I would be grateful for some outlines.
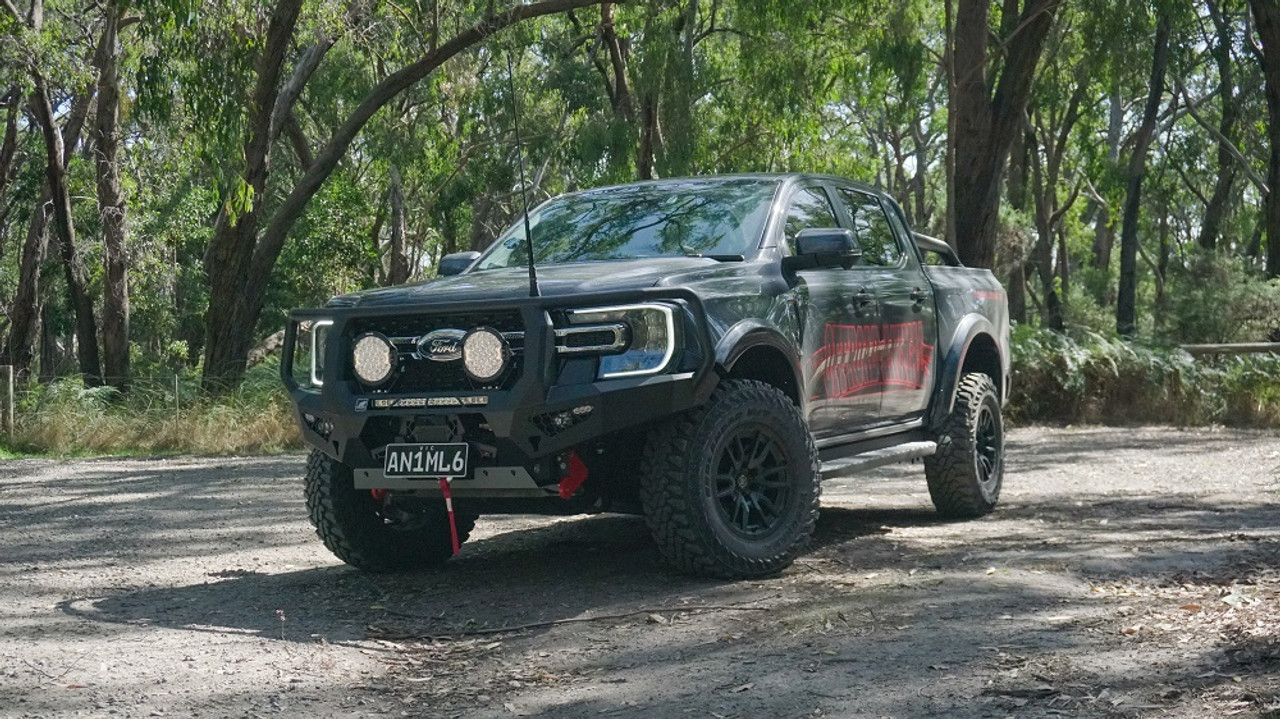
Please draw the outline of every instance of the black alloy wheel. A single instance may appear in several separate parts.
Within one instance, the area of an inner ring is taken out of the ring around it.
[[[780,442],[772,428],[762,424],[743,426],[726,438],[717,450],[716,473],[710,477],[714,484],[716,505],[721,521],[740,537],[749,540],[759,539],[778,529],[788,510],[787,504],[794,496],[788,476],[788,466]]]
[[[799,408],[780,389],[755,380],[723,380],[705,404],[649,431],[639,493],[646,521],[664,558],[675,568],[694,575],[727,578],[765,577],[785,569],[807,546],[816,524],[820,493],[818,453]]]

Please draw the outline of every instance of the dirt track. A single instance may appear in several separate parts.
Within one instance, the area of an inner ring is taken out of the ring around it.
[[[690,580],[663,569],[639,519],[609,516],[565,521],[523,517],[485,519],[461,556],[438,573],[371,578],[340,566],[313,537],[300,500],[300,458],[0,462],[0,716],[148,716],[387,715],[487,717],[1114,716],[1280,716],[1280,439],[1271,434],[1207,430],[1032,429],[1013,432],[1003,506],[992,518],[955,525],[935,520],[917,467],[890,468],[865,479],[826,485],[816,549],[780,578],[743,584]],[[525,631],[472,634],[463,632],[537,623]]]

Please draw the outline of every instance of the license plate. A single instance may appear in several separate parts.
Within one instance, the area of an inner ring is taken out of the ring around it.
[[[384,467],[384,476],[390,478],[460,478],[468,475],[468,453],[469,445],[465,443],[436,443],[416,444],[392,444],[387,446]]]

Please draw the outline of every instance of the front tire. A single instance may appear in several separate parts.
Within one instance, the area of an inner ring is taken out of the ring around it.
[[[821,490],[817,450],[799,409],[778,389],[758,381],[726,380],[715,390],[708,403],[651,432],[645,449],[640,494],[647,523],[664,558],[676,568],[690,574],[734,579],[767,576],[783,571],[808,544],[816,525]]]
[[[452,540],[443,500],[409,498],[411,502],[402,507],[392,503],[392,495],[377,500],[368,489],[356,489],[351,468],[313,449],[308,458],[305,479],[305,497],[311,521],[326,547],[343,562],[368,572],[393,572],[438,566],[452,556]],[[476,515],[456,514],[459,543],[465,541],[474,527]]]
[[[957,389],[954,407],[939,431],[937,454],[925,459],[925,471],[931,498],[938,512],[947,518],[974,518],[990,513],[997,504],[1002,486],[1004,463],[1004,436],[1000,402],[994,382],[987,374],[971,373],[963,377]]]

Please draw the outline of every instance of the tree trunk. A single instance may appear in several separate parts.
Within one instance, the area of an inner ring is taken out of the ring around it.
[[[1213,0],[1206,1],[1218,34],[1218,40],[1212,52],[1219,71],[1221,112],[1218,130],[1217,173],[1213,193],[1206,207],[1198,242],[1203,249],[1212,250],[1216,248],[1221,226],[1228,206],[1235,177],[1235,159],[1231,148],[1239,115],[1238,105],[1235,95],[1235,83],[1231,50],[1235,32]]]
[[[1031,254],[1031,263],[1039,279],[1043,300],[1045,325],[1054,331],[1063,332],[1065,328],[1062,304],[1057,289],[1053,268],[1053,206],[1046,194],[1057,192],[1050,182],[1046,189],[1045,170],[1033,140],[1028,137],[1032,170],[1032,181],[1034,198],[1037,239]],[[1050,148],[1045,155],[1053,153]]]
[[[398,169],[393,165],[390,169],[391,242],[387,285],[399,285],[408,281],[410,273],[405,246],[406,221],[401,177]]]
[[[121,14],[118,1],[114,0],[107,5],[103,43],[107,44],[109,51],[99,77],[96,125],[97,139],[96,161],[98,205],[101,218],[104,268],[103,287],[103,341],[105,378],[108,385],[127,392],[130,382],[129,333],[129,298],[126,245],[126,204],[120,182],[118,117],[119,111],[119,89],[117,36]]]
[[[76,320],[76,330],[79,365],[86,386],[100,385],[102,376],[97,343],[97,332],[92,298],[89,294],[87,278],[75,245],[75,234],[71,211],[71,203],[63,158],[64,150],[62,134],[55,124],[53,110],[44,78],[38,73],[34,73],[33,109],[45,139],[47,183],[51,191],[55,231],[58,237],[67,281]]]
[[[1266,84],[1266,100],[1268,111],[1269,170],[1267,184],[1269,191],[1264,201],[1264,221],[1267,247],[1266,258],[1266,272],[1269,277],[1280,277],[1280,4],[1275,0],[1249,0],[1262,48],[1262,61]]]
[[[990,0],[959,0],[955,22],[953,55],[955,78],[953,92],[954,133],[949,141],[954,148],[954,211],[957,248],[961,259],[968,266],[991,268],[994,262],[1003,171],[1015,136],[1021,131],[1032,82],[1046,38],[1060,4],[1057,0],[1029,0],[1010,35],[995,45],[989,41],[989,20]],[[988,50],[993,47],[1004,49],[1004,61],[993,88],[989,79]]]
[[[1162,13],[1157,24],[1154,55],[1149,85],[1149,93],[1140,127],[1137,133],[1128,168],[1125,203],[1123,212],[1121,242],[1120,275],[1117,302],[1117,332],[1124,337],[1132,337],[1136,331],[1136,300],[1137,280],[1136,267],[1139,241],[1138,232],[1142,185],[1146,170],[1147,154],[1155,132],[1159,109],[1164,91],[1170,30],[1169,16]]]
[[[35,357],[36,343],[40,336],[41,318],[41,266],[47,255],[47,228],[49,195],[45,194],[39,198],[29,223],[26,241],[23,247],[20,269],[19,282],[10,314],[9,338],[0,362],[13,365],[17,374],[23,377],[28,376]]]
[[[283,64],[301,8],[302,0],[279,0],[272,12],[262,51],[255,63],[256,81],[248,109],[248,130],[244,152],[245,167],[241,180],[251,195],[249,206],[237,208],[234,218],[221,222],[206,254],[205,263],[210,289],[210,304],[206,319],[207,329],[203,386],[206,391],[221,392],[239,383],[247,364],[247,355],[253,344],[257,313],[249,312],[244,299],[244,285],[252,260],[268,176],[273,114],[284,120],[287,108],[276,110]]]
[[[0,143],[0,204],[2,204],[7,193],[13,162],[17,152],[18,142],[18,121],[21,114],[21,96],[16,87],[10,89],[7,95],[9,103],[3,139]]]

